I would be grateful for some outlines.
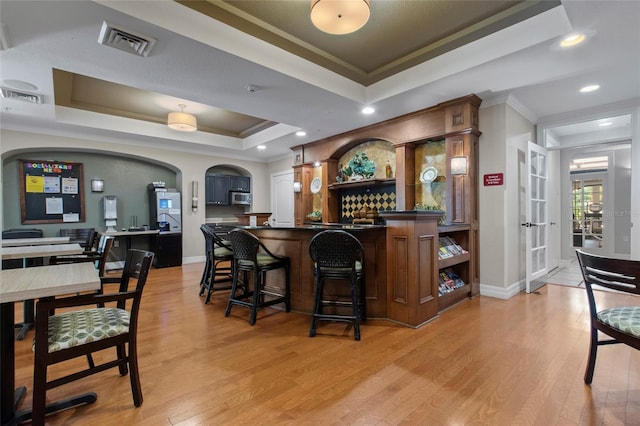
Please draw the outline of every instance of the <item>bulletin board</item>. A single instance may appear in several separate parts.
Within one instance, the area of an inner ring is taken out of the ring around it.
[[[19,171],[21,216],[22,224],[64,223],[85,222],[84,202],[83,168],[81,163],[75,163],[48,161],[19,160]]]

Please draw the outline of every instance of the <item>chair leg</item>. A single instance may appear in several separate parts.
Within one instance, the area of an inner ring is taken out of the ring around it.
[[[199,296],[203,296],[207,283],[207,278],[209,275],[211,258],[208,255],[207,257],[204,270],[201,278],[200,285]]]
[[[587,384],[591,384],[592,382],[595,366],[597,353],[598,343],[597,333],[598,333],[597,329],[591,327],[591,333],[590,346],[588,359],[587,366],[585,371],[584,382]]]
[[[129,342],[129,359],[130,379],[133,398],[135,407],[139,407],[143,401],[138,367],[137,352],[137,344],[135,339]]]
[[[126,353],[124,344],[120,345],[119,344],[116,348],[117,356],[118,360],[122,360],[126,359]],[[128,368],[126,363],[121,363],[119,366],[119,372],[121,376],[125,376],[128,372]]]
[[[360,297],[358,293],[357,285],[359,284],[357,278],[352,276],[351,281],[351,291],[353,311],[353,319],[354,329],[354,339],[358,342],[360,339],[360,313],[359,311]]]
[[[254,272],[254,283],[251,310],[249,323],[251,326],[255,325],[257,318],[257,313],[259,304],[261,300],[264,296],[261,290],[263,281],[263,274],[258,272]]]
[[[288,264],[285,268],[285,310],[286,312],[290,312],[291,308],[290,297],[290,267]]]
[[[238,284],[238,279],[239,271],[234,271],[233,275],[232,286],[229,297],[225,313],[225,317],[228,317],[230,315],[232,304],[233,306],[233,298],[236,296]]]
[[[46,385],[47,367],[44,361],[40,360],[36,357],[34,368],[33,390],[32,407],[32,425],[44,425],[44,419],[46,412]]]
[[[210,300],[213,287],[215,283],[216,264],[216,260],[212,260],[205,286],[207,291],[205,300],[204,304],[208,304]]]
[[[323,290],[322,280],[316,275],[315,280],[315,288],[314,305],[311,320],[311,324],[309,332],[309,337],[314,337],[316,333],[317,323],[318,320],[317,315],[321,314],[321,302]]]

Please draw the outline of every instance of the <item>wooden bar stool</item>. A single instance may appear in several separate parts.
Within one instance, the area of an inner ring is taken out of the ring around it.
[[[315,336],[318,320],[347,322],[353,324],[355,340],[360,341],[360,321],[366,319],[366,310],[364,284],[364,265],[363,246],[357,238],[345,231],[339,230],[326,230],[315,235],[310,241],[309,252],[314,264],[315,290],[313,311],[309,335],[311,337]],[[324,283],[325,279],[348,281],[350,289],[350,300],[336,296],[329,297],[324,290]],[[350,308],[350,313],[339,313],[340,309],[344,310]],[[324,310],[328,307],[333,307],[333,311],[329,313]]]
[[[281,303],[285,304],[286,313],[290,311],[290,257],[281,257],[270,252],[256,236],[243,229],[237,229],[230,232],[229,237],[232,247],[234,260],[233,265],[233,281],[225,316],[229,316],[233,304],[249,308],[251,312],[249,322],[251,326],[255,324],[258,310],[265,307]],[[285,289],[267,285],[266,280],[266,272],[283,268],[285,273]],[[251,273],[253,284],[249,287],[249,277]],[[242,280],[238,277],[242,271]]]

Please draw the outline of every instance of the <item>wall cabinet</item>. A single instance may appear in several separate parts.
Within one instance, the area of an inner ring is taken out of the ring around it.
[[[229,176],[209,175],[206,178],[206,204],[211,205],[217,205],[224,206],[229,205],[229,195],[230,181]]]
[[[233,191],[244,192],[250,192],[250,177],[246,176],[213,175],[212,175],[206,175],[205,185],[206,205],[212,205],[225,206],[230,205],[229,192]]]
[[[232,191],[246,192],[250,192],[250,177],[246,176],[229,176],[229,190]]]

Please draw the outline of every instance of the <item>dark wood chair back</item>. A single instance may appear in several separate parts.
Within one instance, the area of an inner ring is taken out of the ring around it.
[[[77,243],[86,251],[91,251],[95,244],[98,236],[94,228],[63,228],[59,230],[59,235],[62,237],[69,237],[71,243]]]
[[[598,286],[617,291],[636,295],[640,295],[640,261],[611,258],[587,253],[581,250],[576,250],[583,277],[588,299],[591,326],[590,333],[591,341],[588,361],[584,379],[588,385],[592,382],[598,346],[623,343],[640,351],[640,298],[636,305],[626,306],[599,306],[593,287]],[[598,331],[610,337],[611,339],[599,340]]]
[[[34,378],[32,412],[32,424],[44,424],[44,417],[47,411],[46,403],[46,391],[73,381],[117,366],[121,376],[129,373],[134,403],[136,407],[141,405],[143,400],[138,369],[137,346],[138,315],[142,294],[155,253],[139,250],[128,250],[118,292],[105,294],[88,294],[52,299],[41,299],[36,306],[36,330],[34,342]],[[90,360],[87,368],[48,380],[47,373],[47,366],[82,356]],[[115,346],[115,358],[95,365],[90,357],[92,353]],[[84,397],[78,401],[64,401],[64,407],[70,407],[91,401]],[[81,306],[89,308],[72,310],[65,309],[63,313],[50,316],[50,312],[62,308],[79,307]],[[79,338],[68,340],[63,336],[71,334]],[[79,339],[85,335],[92,335],[91,339]],[[83,322],[82,318],[93,318]],[[110,306],[114,301],[116,306]]]

